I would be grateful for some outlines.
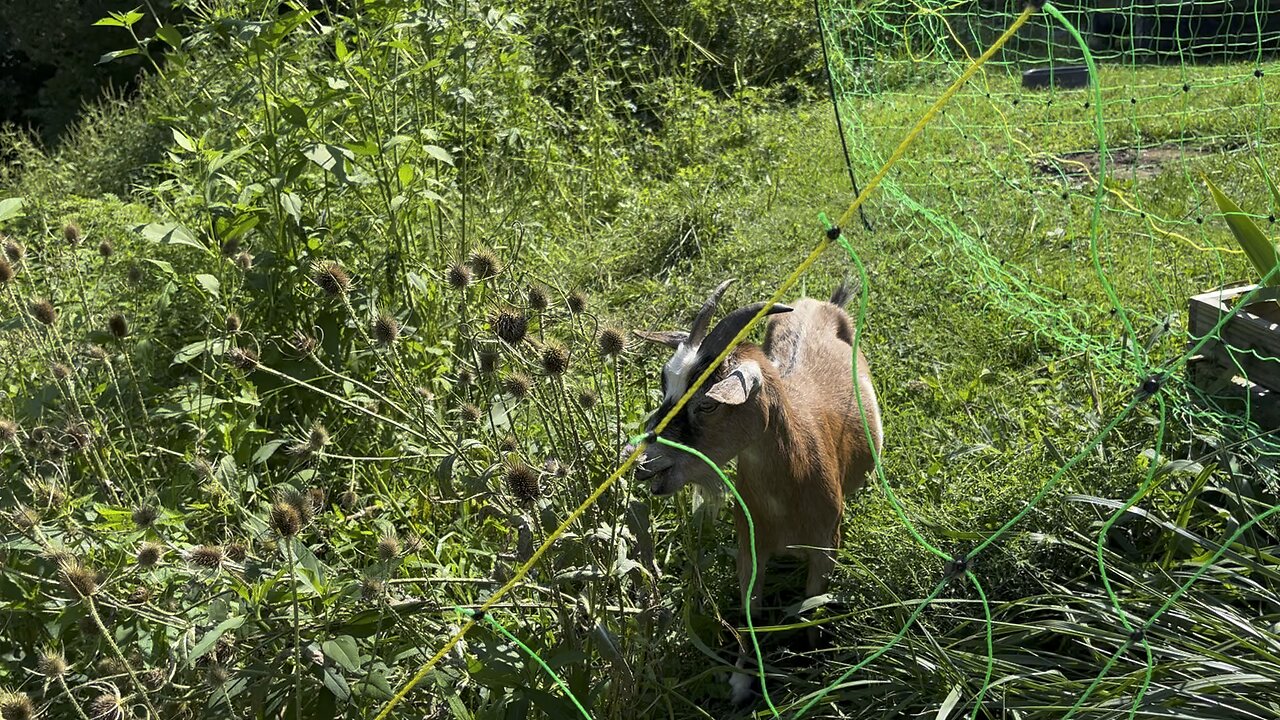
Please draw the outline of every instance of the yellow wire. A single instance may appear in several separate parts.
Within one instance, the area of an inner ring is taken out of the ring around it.
[[[1029,4],[1003,35],[943,93],[911,130],[879,171],[862,190],[838,221],[838,227],[847,224],[872,191],[881,183],[893,165],[903,156],[910,145],[942,108],[977,71],[987,61],[1000,49],[1033,14],[1034,8]],[[654,428],[653,435],[658,436],[678,414],[701,386],[743,339],[830,245],[832,239],[825,237],[788,277],[757,314],[730,341],[726,347],[690,386],[684,394]],[[509,581],[492,594],[476,611],[476,615],[482,616],[521,581],[555,541],[628,470],[649,445],[647,440],[640,443],[615,471],[604,481],[562,522],[515,572]],[[470,618],[395,694],[374,720],[386,720],[392,711],[407,695],[457,644],[477,622]]]

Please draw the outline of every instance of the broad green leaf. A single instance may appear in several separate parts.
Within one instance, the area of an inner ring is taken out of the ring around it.
[[[326,666],[323,670],[323,682],[326,688],[342,703],[350,699],[350,688],[343,676],[333,667]]]
[[[301,226],[302,220],[302,199],[297,195],[290,192],[286,192],[281,194],[281,204],[286,213],[297,223]]]
[[[451,154],[443,148],[435,145],[427,145],[423,147],[426,153],[432,157],[451,166],[455,163]]]
[[[348,635],[343,635],[322,643],[322,650],[324,654],[350,673],[359,673],[361,664],[359,650],[355,639]]]
[[[176,128],[172,128],[171,130],[175,142],[183,149],[189,152],[195,152],[197,148],[195,142],[183,132]]]
[[[137,54],[139,52],[137,48],[130,48],[123,50],[113,51],[103,54],[95,64],[98,65],[102,65],[110,62],[116,59]]]
[[[182,225],[175,223],[153,223],[135,227],[134,230],[141,233],[144,238],[155,241],[169,244],[188,245],[206,252],[208,248],[201,243]]]
[[[22,208],[25,204],[25,199],[22,197],[11,197],[0,201],[0,222],[23,216]]]
[[[1264,279],[1271,275],[1265,282],[1270,286],[1280,286],[1280,272],[1272,274],[1272,271],[1280,260],[1277,256],[1275,246],[1258,227],[1233,201],[1228,198],[1210,181],[1206,177],[1205,182],[1209,187],[1217,205],[1233,234],[1245,253]]]
[[[194,277],[196,281],[204,291],[215,299],[220,297],[220,284],[218,280],[215,276],[208,274],[199,274]]]
[[[414,168],[408,164],[401,164],[398,169],[398,177],[401,187],[407,186],[411,183],[415,175]]]
[[[335,55],[338,61],[341,63],[346,61],[350,53],[344,41],[339,37],[335,35]]]
[[[267,442],[253,456],[251,462],[255,464],[261,464],[267,461],[280,447],[284,445],[287,441],[282,439],[278,439]]]
[[[181,44],[183,39],[181,34],[177,29],[172,26],[164,26],[156,30],[156,36],[168,44],[175,49],[180,49]]]
[[[204,635],[202,639],[194,645],[187,659],[188,665],[192,665],[197,660],[212,649],[217,640],[224,634],[243,625],[246,618],[242,616],[235,616],[227,619],[218,624],[214,629]]]

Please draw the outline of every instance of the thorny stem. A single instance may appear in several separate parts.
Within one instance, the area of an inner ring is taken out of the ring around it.
[[[105,638],[115,658],[126,670],[131,682],[139,694],[151,715],[154,719],[159,720],[161,716],[154,707],[145,688],[137,676],[131,664],[127,661],[111,633],[102,621],[97,609],[96,604],[91,596],[80,594],[90,615],[102,637]]]

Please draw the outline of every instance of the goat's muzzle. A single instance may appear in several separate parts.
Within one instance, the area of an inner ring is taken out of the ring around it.
[[[649,482],[651,493],[656,496],[672,495],[678,488],[674,486],[667,472],[674,463],[670,458],[660,457],[651,457],[646,453],[640,457],[636,465],[635,478],[638,482]]]

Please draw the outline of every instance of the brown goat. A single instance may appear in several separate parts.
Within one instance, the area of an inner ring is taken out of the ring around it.
[[[737,568],[743,605],[758,609],[765,566],[772,556],[794,554],[808,557],[807,596],[824,593],[840,542],[844,497],[862,486],[882,445],[881,417],[866,360],[859,351],[856,358],[856,396],[853,371],[852,324],[843,308],[849,291],[842,285],[827,302],[803,297],[792,306],[772,306],[763,348],[746,342],[739,344],[663,431],[662,437],[697,449],[720,466],[738,458],[737,487],[754,523],[758,573],[752,597],[746,597],[752,566],[746,517],[734,504],[738,542]],[[637,332],[638,337],[676,349],[662,370],[663,402],[646,424],[649,432],[763,305],[759,303],[733,310],[708,333],[711,316],[730,279],[715,289],[698,314],[689,332]],[[702,459],[655,441],[640,458],[635,478],[648,482],[654,495],[670,495],[691,481],[715,489],[721,481]],[[735,701],[745,696],[745,676],[733,676]],[[859,413],[859,394],[867,423],[865,428]]]

